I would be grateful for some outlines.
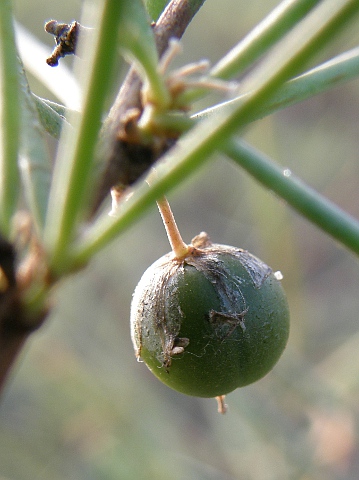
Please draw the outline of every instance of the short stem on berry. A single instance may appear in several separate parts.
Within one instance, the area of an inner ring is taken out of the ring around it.
[[[181,260],[185,258],[189,254],[191,249],[183,240],[179,231],[175,220],[170,206],[166,198],[164,197],[156,201],[163,221],[170,244],[176,259]]]

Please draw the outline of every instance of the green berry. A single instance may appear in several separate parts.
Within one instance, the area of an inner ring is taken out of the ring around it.
[[[132,338],[137,358],[144,361],[148,367],[163,383],[180,392],[198,397],[214,397],[224,395],[239,387],[247,385],[261,378],[271,370],[281,356],[287,342],[289,331],[289,313],[287,301],[279,279],[266,264],[242,249],[209,243],[207,235],[203,233],[193,239],[191,253],[180,261],[171,253],[162,257],[146,270],[135,290],[131,308],[131,324]]]

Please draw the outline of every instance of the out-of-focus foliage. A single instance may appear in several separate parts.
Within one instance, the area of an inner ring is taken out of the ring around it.
[[[156,380],[143,365],[135,361],[129,334],[129,310],[132,292],[143,271],[157,258],[170,249],[156,208],[99,256],[86,270],[64,282],[57,295],[57,306],[47,325],[32,337],[20,360],[0,404],[0,475],[10,480],[47,479],[160,479],[328,480],[351,480],[359,477],[359,360],[358,297],[359,263],[356,257],[335,245],[332,240],[300,218],[225,159],[217,157],[169,197],[184,239],[188,241],[202,230],[207,230],[213,241],[247,248],[277,270],[282,271],[291,311],[291,333],[288,347],[279,363],[267,377],[254,385],[238,390],[228,396],[229,412],[224,416],[217,415],[215,401],[189,397],[173,392]],[[245,137],[353,215],[359,217],[358,189],[359,185],[358,138],[359,84],[358,80],[253,124]],[[249,2],[207,0],[206,5],[195,18],[183,40],[184,55],[177,61],[183,63],[207,56],[214,62],[278,2]],[[42,32],[44,21],[52,17],[66,22],[79,16],[80,2],[29,1],[15,0],[17,18],[52,48],[52,39]],[[327,51],[327,57],[358,44],[359,34],[353,25]],[[33,92],[44,95],[44,91],[32,81]]]

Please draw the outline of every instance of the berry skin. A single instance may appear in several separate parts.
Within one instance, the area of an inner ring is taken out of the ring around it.
[[[289,333],[289,311],[285,294],[277,277],[266,264],[242,249],[211,243],[206,234],[202,233],[193,239],[191,252],[185,259],[177,260],[172,252],[162,257],[147,269],[135,290],[131,307],[131,334],[137,358],[143,360],[151,371],[165,384],[181,393],[201,397],[217,397],[254,382],[266,375],[278,361],[286,345]]]

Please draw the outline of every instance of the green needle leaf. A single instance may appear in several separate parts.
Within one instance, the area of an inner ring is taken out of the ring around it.
[[[11,7],[11,2],[7,0],[0,1],[0,225],[1,233],[8,237],[10,233],[12,217],[16,210],[19,193],[19,186],[18,155],[20,132],[20,91],[19,86],[17,52],[15,44],[15,38]]]
[[[225,80],[228,80],[237,76],[256,61],[299,22],[316,5],[320,3],[320,0],[284,0],[276,7],[251,31],[218,62],[210,69],[209,76]],[[206,91],[197,90],[182,93],[181,101],[185,103],[191,103],[205,95]]]
[[[131,54],[136,60],[136,64],[145,75],[151,89],[151,98],[156,101],[156,104],[165,106],[169,101],[169,95],[163,79],[158,70],[158,54],[151,23],[143,4],[142,0],[132,0],[125,3],[125,13],[122,21],[120,25],[120,32],[121,46]]]
[[[359,255],[359,221],[345,212],[313,189],[306,185],[299,179],[294,176],[289,170],[278,167],[273,161],[244,142],[239,140],[231,140],[223,149],[224,152],[258,181],[282,198],[298,212],[310,221],[358,255]]]
[[[284,83],[273,96],[263,103],[257,111],[253,112],[247,121],[253,121],[271,114],[278,110],[280,110],[305,100],[313,96],[324,92],[356,77],[359,75],[359,47],[356,47],[335,57],[328,61]],[[229,105],[239,103],[245,98],[247,94],[242,96],[219,104],[197,113],[192,117],[198,120],[218,113],[224,108]]]
[[[223,57],[211,70],[209,75],[224,79],[230,79],[237,75],[250,65],[256,60],[296,24],[316,5],[320,3],[320,0],[284,0],[261,22],[241,41]]]

